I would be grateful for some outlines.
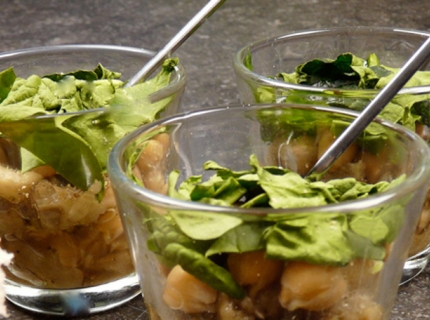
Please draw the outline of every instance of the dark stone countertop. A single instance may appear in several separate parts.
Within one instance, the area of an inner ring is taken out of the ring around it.
[[[247,43],[266,37],[298,30],[337,26],[386,26],[430,31],[430,13],[427,2],[419,0],[351,0],[347,1],[299,0],[228,0],[177,52],[188,73],[188,84],[182,103],[183,110],[235,104],[238,99],[232,67],[232,55]],[[161,48],[207,1],[201,0],[75,0],[62,1],[54,0],[9,0],[2,2],[0,13],[0,51],[47,45],[88,43],[132,46],[155,50]],[[408,284],[401,287],[391,320],[416,319],[430,319],[430,268]],[[138,297],[127,304],[116,309],[86,318],[92,320],[111,319],[138,320],[148,319],[144,307],[142,298]],[[53,317],[36,315],[25,312],[8,303],[10,319],[50,319]]]

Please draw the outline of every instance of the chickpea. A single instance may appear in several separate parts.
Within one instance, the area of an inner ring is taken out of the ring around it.
[[[311,264],[303,262],[291,262],[286,267],[282,275],[281,282],[282,288],[279,296],[279,300],[282,306],[290,311],[298,309],[303,309],[311,311],[321,311],[330,308],[340,301],[344,297],[347,292],[347,283],[343,276],[340,268]]]
[[[163,297],[164,302],[172,309],[179,310],[189,313],[215,312],[215,305],[217,298],[217,291],[205,283],[199,280],[192,275],[183,270],[181,266],[177,265],[171,271],[167,277],[166,285],[164,290]]]
[[[30,192],[32,186],[44,178],[40,174],[35,172],[29,171],[23,174],[22,175],[20,171],[7,168],[8,167],[0,166],[0,175],[2,178],[0,185],[0,196],[4,198],[8,201],[14,203],[18,203],[22,201],[23,195]]]
[[[256,252],[236,253],[230,254],[227,260],[228,269],[238,283],[243,286],[249,286],[250,290],[250,295],[253,296],[259,291],[279,279],[282,272],[283,265],[283,261],[266,259],[264,251],[254,251]]]
[[[349,164],[353,161],[357,154],[359,148],[358,148],[357,144],[353,143],[346,149],[343,153],[332,165],[329,171],[336,171],[342,169],[345,165]],[[329,129],[325,129],[320,131],[318,137],[318,158],[320,158],[325,152],[333,143],[336,139],[333,133]]]
[[[428,142],[429,140],[430,142],[430,131],[428,126],[426,125],[417,123],[415,127],[415,132],[421,137]]]
[[[146,188],[155,192],[157,192],[161,194],[166,194],[168,189],[168,185],[166,181],[166,179],[162,171],[158,170],[152,170],[143,175],[143,181]]]
[[[143,174],[150,170],[157,166],[157,164],[163,160],[164,153],[164,147],[161,143],[154,139],[150,139],[147,143],[144,149],[142,150],[141,155],[137,161],[138,166]]]
[[[143,182],[143,179],[140,171],[138,167],[136,166],[135,165],[132,169],[132,172],[133,176],[141,182]]]
[[[380,180],[380,178],[383,174],[384,170],[384,166],[385,164],[379,158],[379,157],[368,152],[363,152],[362,157],[363,162],[365,163],[365,167],[364,172],[366,180],[370,183],[375,183]]]
[[[56,172],[51,166],[47,165],[41,165],[43,166],[39,166],[31,170],[33,172],[35,172],[39,174],[44,178],[48,178],[53,176],[57,173]]]
[[[168,133],[160,133],[153,138],[162,145],[164,149],[164,153],[166,153],[168,149],[170,141],[170,137]]]
[[[317,161],[317,151],[314,139],[315,138],[303,135],[296,138],[290,139],[279,139],[275,141],[272,146],[272,156],[276,157],[275,164],[289,169],[302,175],[306,174]]]
[[[141,175],[139,176],[146,188],[159,193],[164,194],[167,192],[167,185],[165,177],[165,171],[163,166],[165,157],[168,152],[168,147],[170,139],[169,134],[163,133],[158,135],[148,141],[139,158],[136,163],[136,164],[140,171]]]

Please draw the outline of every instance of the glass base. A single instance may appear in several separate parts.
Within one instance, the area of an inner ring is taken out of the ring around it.
[[[417,276],[424,270],[428,263],[428,261],[430,257],[430,247],[428,247],[428,248],[421,252],[407,259],[404,265],[400,285],[402,285],[408,282],[413,279]]]
[[[121,305],[129,301],[141,293],[137,275],[134,274],[125,278],[101,285],[90,287],[64,290],[60,289],[39,289],[27,286],[6,280],[4,286],[6,297],[9,301],[22,308],[33,312],[51,315],[70,316],[84,316],[108,310]]]

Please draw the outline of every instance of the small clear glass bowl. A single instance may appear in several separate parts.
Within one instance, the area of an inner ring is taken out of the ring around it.
[[[365,60],[369,54],[375,53],[383,65],[400,69],[412,55],[430,35],[428,32],[384,27],[340,27],[338,28],[325,28],[314,30],[305,30],[272,37],[252,43],[240,49],[234,57],[233,64],[236,76],[239,93],[241,101],[246,104],[261,103],[291,103],[310,104],[342,108],[352,105],[358,111],[365,107],[368,103],[379,91],[375,89],[362,89],[328,88],[288,83],[274,77],[280,72],[293,73],[298,65],[314,59],[335,59],[338,55],[349,52]],[[430,192],[409,253],[409,258],[405,265],[403,283],[418,275],[426,266],[430,255]],[[430,105],[430,84],[428,85],[403,88],[397,95],[396,99],[412,95],[416,98],[420,97]],[[430,143],[429,127],[425,125],[416,125],[415,131]],[[252,71],[247,66],[247,57],[249,53],[252,58]],[[430,64],[426,64],[421,70],[430,70]]]
[[[108,170],[141,284],[145,302],[152,320],[208,319],[336,319],[340,318],[381,320],[388,318],[398,290],[403,267],[429,184],[430,168],[427,164],[430,150],[422,139],[402,126],[380,121],[372,124],[382,135],[374,138],[370,144],[362,143],[341,164],[344,168],[338,178],[355,176],[376,181],[390,180],[403,174],[407,177],[398,185],[382,192],[348,201],[297,208],[274,209],[264,206],[246,207],[213,205],[205,201],[190,201],[168,196],[168,191],[190,177],[193,182],[201,175],[204,182],[214,174],[214,170],[205,171],[202,164],[213,160],[218,166],[240,172],[250,169],[250,156],[255,154],[260,166],[271,166],[272,170],[297,164],[303,169],[314,162],[317,149],[328,147],[334,132],[332,125],[350,123],[358,115],[354,111],[306,105],[259,105],[208,109],[179,114],[151,123],[131,133],[115,145],[109,157]],[[236,183],[222,184],[225,188],[215,190],[204,184],[194,194],[209,192],[231,196],[238,188],[252,182],[255,175],[267,177],[258,181],[273,181],[281,195],[290,192],[281,189],[280,181],[269,174],[259,173],[245,175]],[[341,261],[336,258],[344,255],[351,251],[353,257]],[[340,233],[338,221],[348,221]],[[336,259],[328,261],[320,258],[326,254]],[[377,235],[381,232],[389,237],[382,240]],[[225,168],[219,175],[231,176]],[[172,185],[175,179],[170,175],[173,171],[179,180]],[[327,172],[323,179],[331,180],[331,174]],[[190,185],[177,192],[190,191]],[[377,252],[371,243],[378,243]],[[343,251],[344,245],[352,249]],[[287,251],[285,256],[276,254]]]
[[[111,309],[128,301],[141,292],[114,198],[109,183],[109,177],[105,176],[106,188],[103,199],[100,203],[91,191],[82,192],[67,184],[53,170],[37,170],[29,173],[34,180],[22,179],[26,174],[21,175],[20,170],[21,155],[18,146],[7,139],[1,138],[0,143],[2,154],[1,169],[4,175],[0,181],[0,235],[2,248],[15,254],[12,262],[4,268],[6,273],[5,292],[8,300],[25,309],[38,313],[67,316],[85,315]],[[0,54],[0,71],[12,67],[18,77],[25,78],[33,74],[41,76],[48,74],[72,72],[78,70],[94,70],[99,63],[111,71],[120,72],[124,81],[132,77],[155,54],[151,51],[129,47],[102,45],[63,45],[59,46],[29,48]],[[167,98],[171,100],[156,118],[177,112],[186,81],[186,75],[180,62],[171,75],[170,83],[150,96],[152,103]],[[42,121],[60,122],[71,116],[82,119],[88,117],[94,121],[103,116],[103,108],[87,111],[36,117],[29,120],[35,128],[39,128]],[[6,178],[5,173],[17,178],[11,186]],[[50,132],[40,129],[39,137],[44,136],[49,140]],[[59,154],[63,150],[51,150]]]

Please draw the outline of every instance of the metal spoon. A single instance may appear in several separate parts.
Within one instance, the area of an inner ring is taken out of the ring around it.
[[[352,143],[376,117],[380,112],[391,100],[415,73],[430,57],[430,38],[428,38],[399,71],[387,85],[383,88],[360,114],[334,142],[326,151],[306,175],[313,174],[319,176],[323,175],[330,167],[334,162]]]
[[[155,71],[169,55],[173,52],[192,34],[193,34],[208,17],[226,1],[224,0],[211,0],[176,34],[160,51],[159,51],[125,84],[125,87],[129,87],[134,85],[141,81],[143,81]]]

